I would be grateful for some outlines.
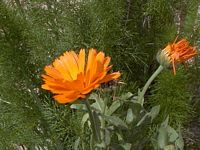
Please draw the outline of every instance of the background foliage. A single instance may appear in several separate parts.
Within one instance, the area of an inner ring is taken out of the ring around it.
[[[0,44],[1,48],[0,59],[0,143],[0,149],[11,149],[13,144],[24,145],[32,149],[36,146],[47,147],[50,149],[71,149],[76,138],[83,134],[79,127],[80,118],[82,114],[76,113],[67,106],[60,106],[53,101],[49,93],[41,90],[41,76],[44,66],[50,63],[63,52],[69,49],[79,50],[81,48],[86,48],[93,47],[104,51],[112,57],[112,64],[114,64],[114,70],[120,70],[123,74],[122,80],[127,84],[121,92],[130,90],[134,92],[137,87],[141,87],[158,65],[155,58],[157,51],[165,46],[168,42],[173,41],[177,35],[188,38],[194,44],[198,47],[200,44],[200,4],[198,0],[186,1],[188,0],[151,0],[147,1],[135,0],[134,1],[128,0],[70,0],[68,1],[60,0],[0,0]],[[200,61],[198,57],[189,65],[189,71],[184,72],[181,69],[176,77],[172,76],[169,72],[164,72],[157,80],[148,93],[150,97],[145,104],[147,108],[154,105],[160,104],[162,112],[155,122],[155,126],[163,121],[167,111],[171,118],[171,125],[175,126],[180,123],[185,128],[185,141],[188,146],[192,146],[198,149],[200,146],[189,140],[193,137],[195,132],[199,135],[197,132],[199,120],[199,85]],[[172,104],[169,110],[169,105],[162,98],[167,98]],[[179,94],[173,97],[170,92]],[[194,137],[197,142],[199,137]],[[152,131],[150,131],[144,134],[148,134]]]

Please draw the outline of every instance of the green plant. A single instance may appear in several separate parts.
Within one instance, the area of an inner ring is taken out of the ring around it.
[[[161,110],[156,121],[159,125],[169,114],[170,119],[169,124],[173,127],[177,128],[179,124],[183,124],[187,122],[189,116],[192,112],[191,101],[190,93],[187,85],[189,84],[188,81],[188,77],[186,73],[183,68],[178,70],[178,72],[176,76],[173,75],[171,71],[166,70],[160,74],[160,75],[153,86],[153,88],[151,92],[151,95],[147,103],[151,106],[160,105]]]

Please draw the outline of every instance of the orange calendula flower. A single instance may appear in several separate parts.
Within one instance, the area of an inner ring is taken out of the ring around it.
[[[94,89],[100,86],[100,84],[116,79],[120,76],[120,72],[115,72],[107,75],[108,71],[113,67],[109,65],[111,58],[105,56],[104,52],[98,52],[94,49],[90,49],[88,54],[87,63],[86,62],[85,53],[85,49],[81,49],[78,55],[73,51],[68,51],[54,61],[52,65],[47,65],[44,70],[47,73],[42,75],[43,79],[46,82],[42,86],[43,89],[50,90],[54,95],[55,100],[61,103],[69,103],[73,102],[79,98],[85,98],[87,93],[88,94]]]
[[[158,53],[157,58],[158,62],[163,66],[168,67],[172,65],[173,69],[174,75],[176,74],[176,64],[179,63],[183,63],[196,55],[197,55],[197,51],[195,47],[190,46],[188,41],[186,39],[182,39],[176,43],[177,37],[174,42],[175,43],[170,43],[162,50]]]

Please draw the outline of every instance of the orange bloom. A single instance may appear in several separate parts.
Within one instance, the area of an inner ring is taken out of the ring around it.
[[[87,65],[86,63],[85,56],[85,50],[81,49],[79,53],[80,54],[77,54],[73,51],[66,52],[61,56],[54,61],[52,65],[49,65],[45,67],[45,69],[46,75],[42,75],[43,79],[45,82],[42,86],[42,88],[50,91],[55,94],[54,99],[60,103],[69,103],[73,102],[79,98],[85,98],[88,93],[100,86],[101,83],[103,83],[116,79],[120,76],[119,72],[112,73],[107,75],[108,71],[113,67],[109,65],[111,58],[109,57],[105,57],[105,54],[102,52],[96,53],[98,52],[94,49],[90,49],[87,61]]]
[[[188,41],[186,39],[182,39],[176,43],[177,37],[174,42],[175,43],[170,43],[158,54],[157,58],[160,64],[166,66],[168,66],[172,64],[174,75],[176,74],[176,67],[175,67],[177,63],[183,63],[196,55],[197,55],[197,51],[195,47],[190,46]]]

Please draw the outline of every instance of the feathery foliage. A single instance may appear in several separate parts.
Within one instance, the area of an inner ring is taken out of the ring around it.
[[[160,111],[157,120],[156,120],[158,124],[161,124],[165,118],[169,115],[170,119],[170,120],[169,124],[175,128],[176,128],[181,124],[186,123],[188,119],[190,113],[192,113],[192,108],[190,104],[191,103],[191,99],[188,87],[188,76],[184,70],[180,69],[179,68],[178,73],[175,77],[171,71],[165,71],[161,73],[156,82],[153,86],[152,95],[149,100],[149,102],[151,106],[160,105],[161,110]]]

